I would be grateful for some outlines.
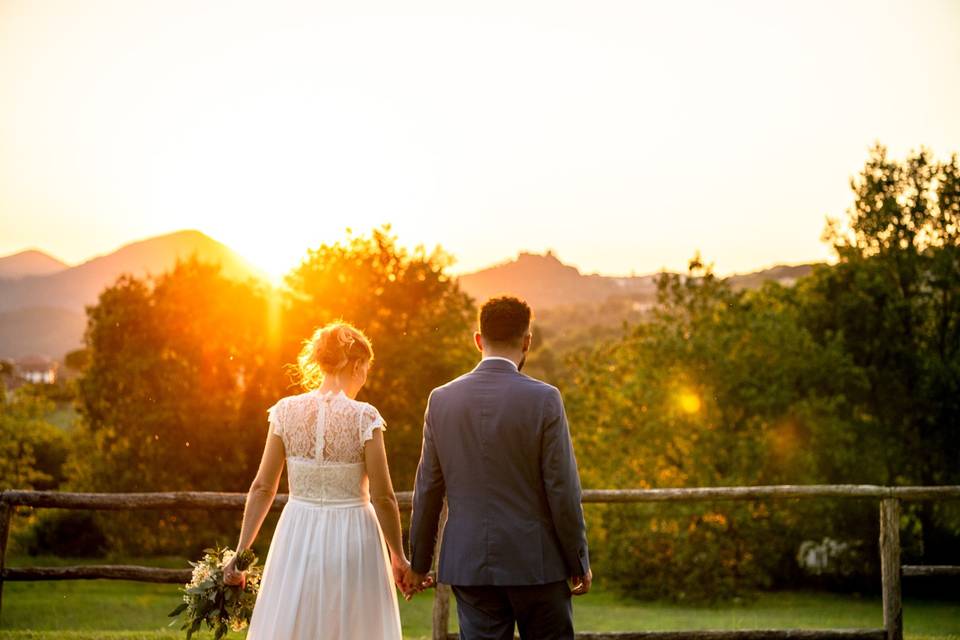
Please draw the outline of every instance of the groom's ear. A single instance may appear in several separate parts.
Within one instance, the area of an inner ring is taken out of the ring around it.
[[[532,332],[527,332],[524,336],[522,344],[522,352],[524,353],[528,352],[531,346],[532,342]]]
[[[479,351],[483,352],[483,341],[481,333],[478,331],[474,333],[475,345]]]

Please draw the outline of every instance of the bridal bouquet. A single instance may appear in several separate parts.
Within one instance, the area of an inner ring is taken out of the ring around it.
[[[236,561],[236,570],[246,571],[246,579],[243,585],[234,586],[225,584],[223,578],[223,568],[233,559],[235,552],[227,548],[205,549],[203,558],[198,562],[189,562],[193,567],[192,580],[183,587],[183,602],[170,613],[170,618],[186,614],[181,630],[186,630],[187,640],[206,623],[208,629],[215,630],[215,640],[219,640],[227,634],[228,630],[239,631],[247,627],[255,604],[262,568],[256,565],[257,559],[254,553],[248,549],[240,553]],[[173,620],[171,626],[178,621]]]

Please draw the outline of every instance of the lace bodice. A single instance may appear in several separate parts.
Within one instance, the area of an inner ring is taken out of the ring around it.
[[[291,496],[322,502],[365,500],[369,497],[368,484],[363,461],[364,442],[372,438],[375,429],[385,429],[385,422],[377,410],[370,404],[350,399],[342,392],[336,393],[313,391],[283,398],[267,410],[271,431],[283,440],[288,469],[289,492]]]

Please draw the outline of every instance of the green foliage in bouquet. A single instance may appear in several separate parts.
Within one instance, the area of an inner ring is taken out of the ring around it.
[[[263,568],[257,566],[257,556],[249,549],[242,551],[237,558],[236,569],[246,572],[246,580],[242,586],[225,585],[223,570],[236,554],[230,549],[217,547],[216,549],[206,549],[201,561],[189,563],[194,567],[191,581],[182,589],[184,601],[170,613],[170,617],[184,616],[184,621],[180,629],[186,631],[187,640],[206,623],[208,629],[214,630],[216,640],[224,637],[229,630],[240,631],[248,626],[256,599]]]

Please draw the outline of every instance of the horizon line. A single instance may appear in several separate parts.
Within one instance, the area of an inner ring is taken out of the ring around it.
[[[0,255],[0,260],[31,252],[39,253],[65,266],[64,270],[78,267],[100,258],[109,256],[129,246],[165,237],[189,233],[196,233],[225,247],[255,269],[269,275],[270,271],[228,244],[197,228],[183,228],[167,232],[131,239],[108,251],[93,254],[76,262],[68,262],[37,245],[31,245]],[[530,249],[520,249],[511,257],[506,257],[470,271],[457,269],[455,264],[449,268],[449,274],[458,277],[470,275],[514,263],[524,254],[539,257],[553,257],[564,266],[575,268],[581,276],[596,276],[617,279],[642,278],[653,276],[666,272],[673,273],[684,273],[662,266],[655,270],[641,272],[632,270],[628,273],[608,273],[595,270],[589,271],[578,264],[562,260],[556,250],[549,248],[540,253]],[[714,269],[713,274],[725,278],[760,272],[779,267],[793,267],[822,264],[834,264],[833,260],[812,259],[808,260],[766,263],[751,267],[749,271],[740,270],[724,272]],[[716,263],[705,259],[704,264],[716,268]],[[280,277],[296,268],[295,262]],[[694,249],[693,254],[698,253],[699,249]],[[46,275],[53,275],[59,272],[54,272]]]

